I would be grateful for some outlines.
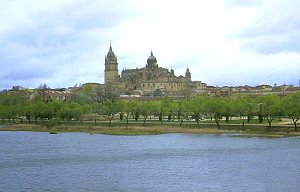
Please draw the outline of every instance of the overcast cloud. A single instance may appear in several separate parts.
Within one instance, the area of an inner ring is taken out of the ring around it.
[[[51,87],[68,87],[80,83],[92,82],[103,83],[104,75],[104,57],[108,51],[110,40],[115,53],[118,57],[119,69],[128,68],[144,67],[152,49],[160,66],[174,69],[176,75],[183,75],[188,66],[192,72],[192,80],[198,80],[214,86],[237,85],[282,84],[299,84],[300,56],[300,1],[294,0],[283,0],[246,1],[230,0],[196,1],[153,0],[149,1],[135,0],[45,0],[41,1],[33,0],[0,0],[0,89],[7,89],[15,85],[33,88],[44,82]]]

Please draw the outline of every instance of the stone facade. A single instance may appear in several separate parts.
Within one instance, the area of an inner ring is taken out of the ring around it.
[[[173,69],[169,70],[169,69],[158,66],[157,60],[152,51],[149,57],[148,57],[146,66],[142,68],[130,69],[125,69],[121,71],[121,76],[119,76],[118,71],[118,67],[117,58],[112,50],[111,44],[109,50],[109,51],[105,57],[105,84],[107,91],[115,91],[121,94],[131,94],[138,91],[141,95],[150,95],[158,91],[166,95],[183,95],[201,92],[201,91],[206,89],[206,85],[200,81],[191,81],[191,74],[188,68],[186,70],[185,75],[176,76]]]

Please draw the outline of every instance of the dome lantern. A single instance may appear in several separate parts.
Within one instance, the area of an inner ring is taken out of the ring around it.
[[[146,67],[149,68],[153,68],[158,67],[157,62],[157,60],[155,56],[153,56],[153,52],[151,50],[151,55],[149,56],[147,60],[147,64]]]

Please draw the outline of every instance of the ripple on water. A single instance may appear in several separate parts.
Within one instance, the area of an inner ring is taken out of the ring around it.
[[[299,137],[275,139],[231,137],[227,135],[205,135],[169,134],[150,136],[113,136],[96,134],[92,135],[81,133],[63,133],[52,135],[46,133],[24,132],[0,132],[0,151],[1,155],[0,162],[1,176],[0,185],[3,191],[285,191],[298,191],[300,180],[300,166],[298,162],[300,154],[300,141]]]

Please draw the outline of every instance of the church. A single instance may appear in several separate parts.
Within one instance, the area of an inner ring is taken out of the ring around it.
[[[105,70],[104,72],[105,76],[104,80],[106,92],[114,92],[120,95],[123,94],[135,94],[137,93],[141,95],[152,95],[155,93],[159,93],[165,95],[180,95],[184,96],[188,95],[192,95],[200,93],[206,89],[206,84],[199,81],[192,81],[191,77],[191,73],[187,67],[185,75],[176,76],[173,69],[169,70],[169,69],[158,66],[157,60],[152,51],[150,55],[147,59],[146,67],[131,69],[124,69],[121,71],[121,75],[119,75],[118,65],[118,61],[116,56],[112,49],[111,44],[108,52],[105,56]]]

